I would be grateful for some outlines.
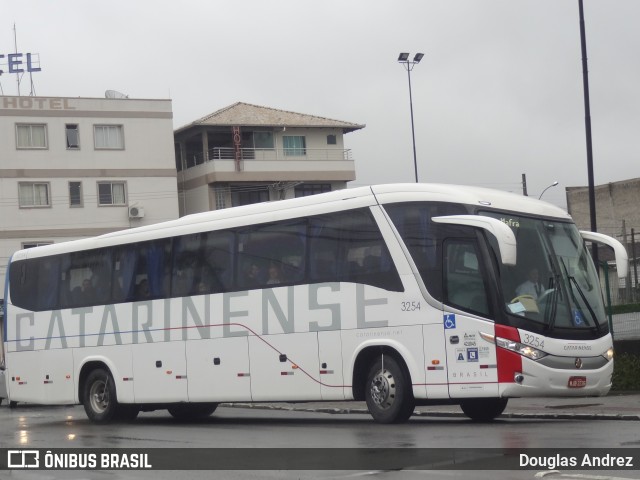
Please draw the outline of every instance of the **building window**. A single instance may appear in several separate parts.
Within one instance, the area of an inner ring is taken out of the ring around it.
[[[257,131],[253,132],[254,148],[259,149],[273,149],[274,147],[273,132],[265,132]]]
[[[17,148],[22,149],[43,149],[47,148],[47,130],[45,124],[21,124],[16,125],[17,141]]]
[[[327,135],[327,144],[330,145],[336,145],[337,143],[337,139],[336,135]]]
[[[50,245],[54,243],[49,241],[47,242],[28,242],[22,243],[22,248],[25,249],[33,248],[46,245]]]
[[[98,182],[98,201],[100,206],[115,205],[126,205],[125,184],[124,182]]]
[[[95,149],[124,149],[123,126],[121,125],[94,125]]]
[[[25,182],[19,182],[19,207],[45,207],[50,206],[49,183]]]
[[[306,140],[304,136],[283,136],[283,147],[285,156],[302,156],[306,155]]]
[[[214,189],[215,195],[216,209],[222,209],[226,208],[226,201],[228,190],[227,188],[216,188]]]
[[[80,149],[79,142],[79,128],[77,124],[68,124],[65,126],[66,140],[66,149]]]
[[[232,206],[239,206],[260,203],[269,201],[269,194],[268,187],[263,185],[257,186],[244,185],[231,188],[231,196]]]
[[[69,203],[70,207],[83,207],[82,190],[82,182],[73,181],[69,183]]]
[[[295,187],[295,197],[301,197],[313,195],[321,193],[331,192],[331,184],[303,184]]]

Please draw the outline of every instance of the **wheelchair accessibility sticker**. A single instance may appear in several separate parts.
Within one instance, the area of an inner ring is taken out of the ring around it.
[[[470,362],[478,362],[479,357],[478,354],[478,348],[468,348],[467,351],[467,361]]]
[[[455,314],[445,314],[444,317],[444,328],[447,329],[455,329],[456,327],[456,321]]]

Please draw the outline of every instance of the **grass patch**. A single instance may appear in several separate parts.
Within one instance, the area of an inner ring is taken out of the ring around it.
[[[626,304],[624,305],[617,305],[611,306],[611,313],[614,314],[619,314],[636,312],[640,312],[640,304]]]
[[[633,390],[640,391],[640,355],[631,353],[623,353],[614,357],[614,369],[612,381],[612,390],[617,391]]]

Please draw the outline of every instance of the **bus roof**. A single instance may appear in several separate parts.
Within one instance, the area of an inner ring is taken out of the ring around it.
[[[261,223],[316,214],[387,203],[417,201],[432,201],[447,202],[470,205],[566,220],[572,220],[567,212],[558,207],[533,198],[502,191],[478,187],[441,184],[418,183],[420,184],[396,184],[378,185],[339,190],[321,194],[286,200],[261,203],[188,215],[178,219],[114,232],[95,237],[47,245],[17,252],[13,255],[13,260],[29,257],[37,257],[79,250],[86,250],[111,245],[115,245],[148,240],[215,229],[227,228],[255,223]]]

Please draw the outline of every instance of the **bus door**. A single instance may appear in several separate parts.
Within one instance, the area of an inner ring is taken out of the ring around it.
[[[447,356],[449,395],[453,398],[461,398],[497,396],[498,392],[497,364],[495,346],[482,338],[480,332],[494,334],[494,324],[490,319],[491,308],[487,276],[479,255],[477,240],[468,238],[460,239],[445,239],[443,246],[443,295],[444,299],[443,324]]]

